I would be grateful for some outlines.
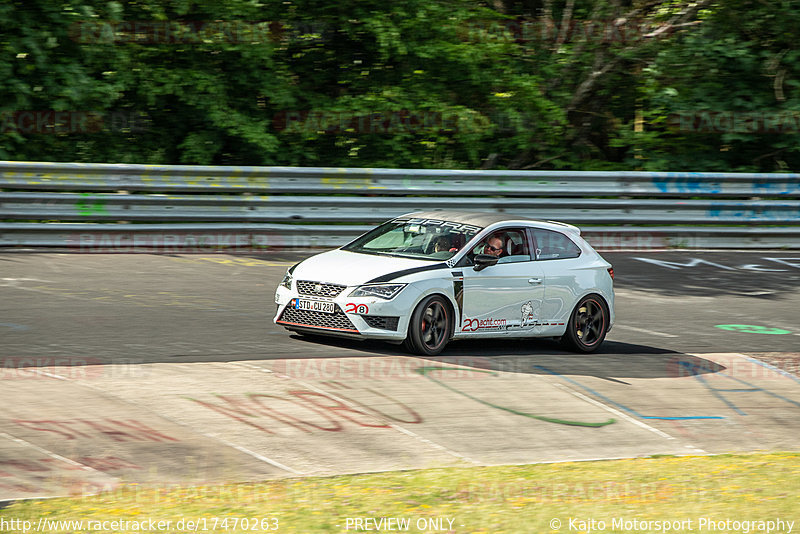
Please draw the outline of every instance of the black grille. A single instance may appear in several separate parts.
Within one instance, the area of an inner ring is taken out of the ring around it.
[[[347,287],[344,285],[333,284],[301,280],[296,282],[298,291],[301,295],[306,295],[332,298],[337,296]]]
[[[396,331],[398,326],[399,317],[387,316],[372,316],[360,315],[371,328],[377,328],[387,330]]]
[[[358,333],[357,329],[349,319],[342,311],[338,305],[335,306],[335,313],[326,313],[317,311],[303,310],[298,310],[289,304],[278,319],[278,323],[328,329],[348,331]]]

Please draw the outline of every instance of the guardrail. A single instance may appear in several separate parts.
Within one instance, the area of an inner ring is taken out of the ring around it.
[[[65,247],[91,251],[127,251],[237,249],[256,250],[292,247],[337,246],[384,220],[417,209],[465,209],[564,221],[580,226],[587,239],[599,248],[800,248],[800,174],[676,173],[537,171],[466,171],[450,170],[264,167],[162,166],[134,165],[17,162],[0,162],[0,247]]]

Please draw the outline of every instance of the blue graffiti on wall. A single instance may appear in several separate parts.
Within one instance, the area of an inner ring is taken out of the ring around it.
[[[755,196],[772,196],[795,195],[800,194],[800,174],[757,174],[745,175],[740,178],[718,173],[653,173],[652,178],[652,184],[660,191],[664,193],[703,194],[716,194],[725,192],[724,182],[729,182],[728,188],[735,192],[747,192]]]

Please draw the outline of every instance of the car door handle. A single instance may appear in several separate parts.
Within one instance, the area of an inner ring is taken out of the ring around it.
[[[529,280],[528,278],[528,283],[533,284],[540,284],[542,283],[542,279],[540,278],[530,278]]]

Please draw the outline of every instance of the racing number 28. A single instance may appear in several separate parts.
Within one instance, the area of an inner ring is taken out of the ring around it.
[[[369,307],[365,304],[347,303],[345,306],[345,312],[350,313],[363,315],[369,313]]]

